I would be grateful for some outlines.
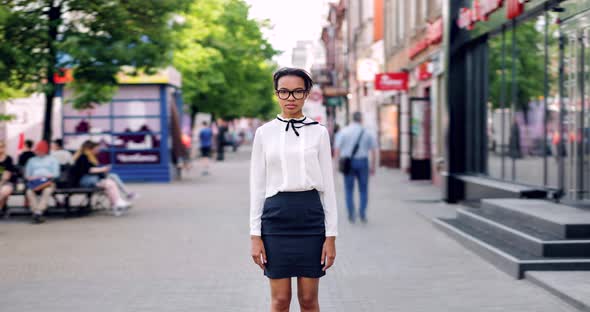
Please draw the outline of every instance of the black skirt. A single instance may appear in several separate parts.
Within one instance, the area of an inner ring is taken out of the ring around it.
[[[321,254],[325,238],[324,213],[319,194],[316,190],[299,192],[281,192],[265,200],[261,220],[262,224],[261,233],[267,257],[266,267],[264,274],[270,278],[307,277],[312,278],[318,278],[325,275],[321,261]]]

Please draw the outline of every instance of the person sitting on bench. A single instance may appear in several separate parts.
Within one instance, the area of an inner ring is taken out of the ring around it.
[[[100,145],[92,141],[86,140],[74,156],[74,163],[70,174],[72,185],[88,188],[100,187],[104,188],[106,193],[109,198],[112,207],[113,215],[117,216],[121,216],[124,210],[130,207],[130,203],[123,199],[116,180],[112,179],[109,174],[110,166],[100,166],[96,156],[100,151]]]
[[[14,190],[17,180],[16,172],[16,168],[13,161],[11,157],[6,154],[6,145],[4,141],[0,141],[0,211],[5,207],[6,202]]]
[[[28,160],[25,169],[25,178],[27,181],[27,187],[26,196],[31,210],[33,214],[33,223],[38,224],[44,222],[43,213],[47,208],[49,200],[55,189],[54,179],[58,177],[60,173],[60,169],[58,160],[49,154],[49,144],[45,141],[40,141],[36,146],[34,151],[36,156]]]

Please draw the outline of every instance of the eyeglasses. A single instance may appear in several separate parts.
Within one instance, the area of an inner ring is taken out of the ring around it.
[[[276,90],[276,94],[280,100],[286,100],[292,95],[295,100],[300,100],[304,98],[308,92],[307,90],[301,89],[297,89],[292,91],[285,89],[279,89],[281,90]]]

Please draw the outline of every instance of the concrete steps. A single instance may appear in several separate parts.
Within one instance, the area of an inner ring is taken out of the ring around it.
[[[481,202],[480,208],[462,208],[457,211],[457,217],[453,219],[435,219],[435,225],[456,239],[465,246],[478,254],[505,272],[516,278],[523,278],[526,271],[560,271],[571,270],[590,271],[590,211],[557,204],[543,200],[523,199],[486,199]]]

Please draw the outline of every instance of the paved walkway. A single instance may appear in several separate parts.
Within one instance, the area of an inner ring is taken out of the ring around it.
[[[227,161],[216,166],[211,177],[200,177],[195,172],[185,180],[168,185],[134,185],[142,195],[129,216],[116,218],[105,215],[66,220],[53,218],[43,225],[33,226],[18,218],[0,222],[0,312],[130,311],[267,311],[269,298],[267,281],[249,257],[248,217],[248,151],[242,151],[237,154],[229,153]],[[405,312],[426,311],[515,311],[556,312],[573,310],[543,290],[525,281],[516,281],[463,248],[433,227],[424,215],[448,210],[445,205],[437,202],[438,189],[422,184],[409,184],[405,176],[397,171],[381,170],[372,182],[369,225],[349,225],[345,220],[340,180],[338,186],[341,217],[340,236],[337,241],[337,263],[321,283],[321,311],[401,311]]]

